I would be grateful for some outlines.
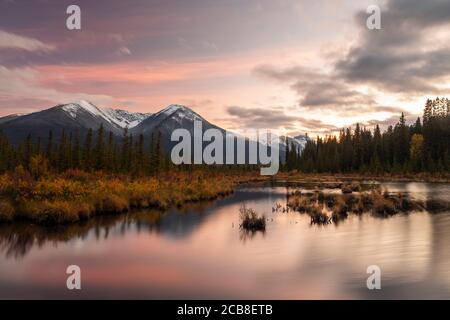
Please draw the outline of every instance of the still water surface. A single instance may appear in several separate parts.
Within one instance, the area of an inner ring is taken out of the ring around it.
[[[280,184],[276,186],[258,186],[241,188],[232,197],[165,213],[147,211],[120,216],[95,219],[81,225],[53,228],[44,228],[26,224],[0,225],[0,298],[161,298],[326,299],[404,299],[434,298],[450,299],[450,212],[435,214],[420,212],[399,215],[386,219],[376,218],[368,214],[360,216],[350,215],[348,219],[336,225],[319,226],[311,224],[308,216],[297,213],[273,213],[272,208],[277,201],[285,205],[287,186]],[[418,199],[442,199],[450,202],[450,184],[389,183],[383,185],[391,191],[403,191]],[[266,233],[245,234],[239,230],[239,206],[244,203],[268,218]],[[73,264],[81,267],[81,291],[69,291],[66,287],[66,267]],[[368,290],[366,286],[367,275],[366,270],[369,265],[379,265],[382,273],[382,290]]]

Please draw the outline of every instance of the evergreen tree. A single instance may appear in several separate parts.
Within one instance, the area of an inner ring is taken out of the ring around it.
[[[124,131],[122,141],[121,157],[120,161],[121,165],[121,170],[125,172],[128,171],[129,167],[130,160],[129,155],[130,157],[130,147],[129,145],[130,141],[128,133],[128,128],[125,128]]]
[[[104,130],[103,125],[102,123],[97,131],[97,136],[95,150],[95,168],[98,170],[104,169],[105,152],[104,139]]]
[[[92,156],[92,145],[93,133],[92,129],[89,129],[86,136],[85,142],[83,148],[83,153],[82,157],[83,167],[84,169],[89,171],[92,170],[92,163],[93,165]]]
[[[52,130],[50,130],[48,135],[47,144],[46,153],[46,157],[50,163],[51,164],[53,164],[53,134]]]
[[[80,141],[79,132],[77,129],[74,135],[74,139],[72,153],[72,166],[75,168],[81,168],[82,166],[82,161],[81,150]]]

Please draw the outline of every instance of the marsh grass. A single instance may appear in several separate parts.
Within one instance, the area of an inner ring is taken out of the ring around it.
[[[349,184],[344,184],[341,186],[341,190],[343,194],[349,194],[353,192],[360,192],[361,190],[361,186],[359,182],[353,182]]]
[[[213,200],[231,194],[237,184],[252,178],[247,176],[208,174],[202,172],[184,173],[169,173],[158,177],[134,178],[124,175],[106,175],[102,173],[88,173],[78,170],[71,170],[62,174],[35,179],[26,172],[7,174],[0,175],[0,222],[7,222],[15,220],[27,220],[40,224],[59,224],[72,223],[88,219],[96,215],[107,214],[119,214],[128,211],[133,208],[151,208],[163,210],[173,206],[181,207],[185,204],[208,200]]]
[[[418,200],[410,199],[407,195],[400,193],[390,193],[386,190],[375,187],[368,191],[361,191],[361,185],[355,185],[352,187],[348,187],[351,192],[333,193],[326,193],[322,191],[317,191],[312,194],[304,193],[297,190],[288,194],[287,201],[287,207],[294,211],[309,214],[313,223],[322,224],[327,224],[331,221],[336,223],[347,218],[350,213],[359,215],[365,213],[370,213],[375,216],[380,217],[388,217],[401,212],[422,211],[426,209],[430,211],[448,210],[450,208],[449,204],[438,201],[429,201],[425,204]],[[354,194],[353,190],[360,190]]]
[[[248,208],[247,208],[245,204],[242,204],[239,210],[240,224],[240,228],[250,231],[265,231],[266,225],[266,219],[264,215],[260,216],[257,213],[254,209]]]

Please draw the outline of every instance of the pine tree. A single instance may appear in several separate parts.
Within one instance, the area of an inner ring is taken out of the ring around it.
[[[88,171],[92,170],[92,144],[93,134],[92,129],[89,129],[86,136],[85,142],[83,148],[83,156],[82,154],[83,168]]]
[[[67,143],[65,159],[66,161],[66,168],[73,168],[73,150],[72,146],[73,142],[73,136],[72,132],[70,132],[69,137]]]
[[[53,164],[53,134],[52,130],[50,130],[48,135],[46,153],[46,157],[51,165]]]
[[[42,153],[42,146],[41,137],[38,137],[37,140],[34,152],[34,154],[41,155]]]
[[[105,154],[104,139],[104,130],[103,125],[102,123],[97,131],[97,136],[95,150],[95,168],[98,170],[104,169],[104,158]]]
[[[72,153],[72,166],[75,168],[81,168],[82,166],[82,160],[80,142],[79,132],[77,129],[74,135],[74,139]]]
[[[129,165],[129,150],[130,148],[129,143],[128,128],[125,128],[124,131],[122,140],[121,157],[120,162],[122,171],[128,171]]]
[[[424,109],[423,120],[424,123],[428,122],[431,117],[432,117],[432,112],[433,104],[432,100],[429,99],[428,98]]]
[[[29,168],[29,163],[33,153],[33,148],[31,136],[29,133],[26,138],[25,144],[24,146],[23,163],[25,168]]]
[[[61,137],[58,148],[58,152],[57,169],[61,171],[66,170],[67,168],[67,161],[66,157],[67,153],[67,139],[66,134],[64,129],[63,128],[61,135]]]
[[[116,164],[116,158],[114,144],[114,140],[113,133],[110,131],[109,133],[106,151],[105,159],[106,163],[105,165],[109,172],[114,171],[115,171],[116,167],[115,162]]]
[[[142,174],[145,170],[144,166],[145,164],[144,142],[144,138],[143,134],[140,134],[139,139],[137,143],[136,158],[137,161],[136,168],[135,172],[138,174]]]

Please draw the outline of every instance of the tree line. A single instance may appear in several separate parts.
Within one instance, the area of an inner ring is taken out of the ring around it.
[[[422,172],[450,172],[450,99],[437,98],[426,102],[422,119],[417,118],[416,122],[410,125],[406,123],[403,112],[397,124],[388,127],[383,133],[378,125],[371,130],[356,123],[355,129],[347,128],[340,131],[339,136],[331,135],[313,140],[309,140],[301,154],[292,145],[286,153],[286,170],[299,170],[303,172],[332,173],[360,172],[381,173]]]
[[[154,175],[167,168],[169,164],[163,145],[160,133],[152,134],[146,142],[142,134],[135,138],[125,129],[122,137],[118,140],[112,132],[106,133],[102,125],[96,130],[89,129],[82,139],[79,132],[66,132],[63,128],[58,138],[51,129],[45,141],[39,137],[35,141],[32,136],[28,135],[24,142],[17,146],[11,145],[4,133],[0,131],[0,172],[11,171],[20,166],[29,171],[38,175],[46,171],[61,172],[71,169],[80,169],[86,171],[102,171],[114,173],[129,173],[135,175]]]
[[[46,138],[28,136],[23,142],[16,146],[11,144],[5,134],[0,130],[0,173],[13,171],[20,167],[38,177],[49,172],[58,173],[73,169],[79,169],[85,171],[101,171],[107,173],[113,173],[129,174],[135,176],[155,176],[163,172],[171,170],[192,171],[194,166],[186,164],[175,166],[170,159],[170,150],[166,150],[162,136],[160,132],[150,134],[146,139],[142,133],[136,139],[125,127],[122,138],[118,139],[112,132],[106,133],[102,124],[97,130],[90,129],[82,137],[79,131],[71,132],[62,129],[58,137],[51,129]],[[220,170],[230,172],[256,171],[260,168],[256,165],[195,165],[196,170],[213,171]]]
[[[298,170],[302,172],[333,173],[363,172],[380,173],[421,172],[450,172],[450,100],[437,98],[426,102],[422,119],[418,118],[415,123],[408,125],[403,113],[396,125],[390,126],[382,133],[378,125],[372,130],[357,124],[354,129],[348,128],[342,129],[338,136],[332,135],[309,140],[301,152],[291,144],[283,155],[282,168],[287,171]],[[48,171],[63,172],[69,169],[78,169],[86,171],[102,171],[110,173],[123,173],[135,175],[155,175],[173,168],[168,151],[164,149],[161,133],[150,134],[147,138],[142,135],[134,137],[125,129],[120,140],[101,126],[97,130],[89,129],[83,137],[77,132],[66,132],[63,128],[57,137],[54,132],[50,130],[46,139],[36,138],[29,135],[18,147],[10,144],[5,134],[0,131],[0,173],[14,170],[20,166],[37,176]],[[257,170],[259,166],[253,165],[229,166],[210,166],[202,165],[203,170],[236,170],[240,171]],[[180,165],[177,170],[192,170],[192,165]]]

